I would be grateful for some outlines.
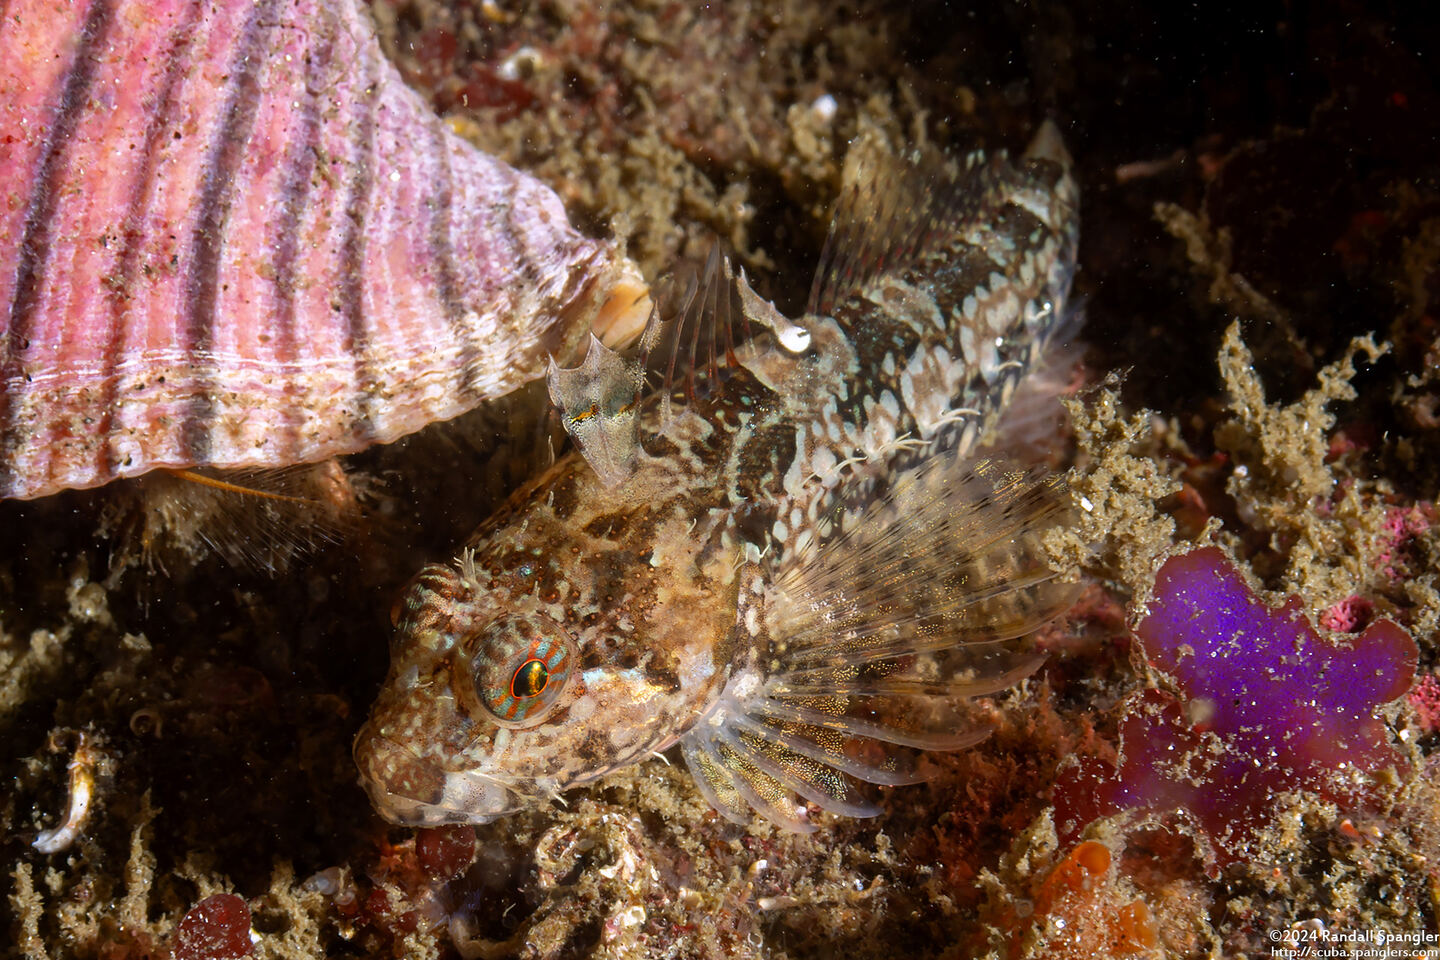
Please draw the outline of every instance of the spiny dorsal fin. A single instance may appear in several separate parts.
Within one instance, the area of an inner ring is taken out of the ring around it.
[[[613,488],[633,473],[638,446],[637,436],[639,405],[645,382],[645,368],[642,360],[627,358],[608,348],[592,333],[585,358],[579,367],[560,369],[551,358],[547,372],[547,385],[551,399],[559,409],[565,430],[573,439],[603,485]]]
[[[736,351],[758,329],[769,329],[783,349],[795,355],[808,349],[811,336],[752,290],[742,270],[737,277],[718,242],[712,242],[702,264],[686,263],[657,284],[657,303],[633,353],[629,357],[606,347],[592,336],[584,361],[577,368],[561,369],[551,360],[546,383],[566,429],[605,487],[616,486],[634,471],[639,449],[640,406],[649,371],[659,378],[659,427],[670,421],[676,406],[687,407],[702,403],[717,392],[728,373],[741,365]]]
[[[652,352],[651,364],[661,370],[662,423],[670,419],[675,404],[692,405],[718,387],[723,372],[739,365],[735,350],[751,333],[749,320],[737,300],[733,271],[717,240],[712,240],[704,260],[697,270],[693,263],[683,265],[663,282],[655,331],[648,330],[644,339],[650,343]]]
[[[756,667],[732,678],[715,709],[682,738],[683,751],[707,798],[729,819],[744,822],[753,810],[786,829],[808,832],[815,828],[792,799],[797,794],[832,812],[855,816],[878,812],[858,792],[852,778],[887,785],[918,780],[912,750],[950,750],[972,745],[987,733],[968,699],[1005,689],[1033,671],[1042,659],[1031,647],[1011,642],[1032,632],[1070,604],[1075,587],[1056,580],[1038,540],[1067,514],[1069,496],[1057,480],[984,462],[963,471],[955,454],[935,455],[864,512],[856,523],[814,553],[779,571],[764,614],[772,645]]]

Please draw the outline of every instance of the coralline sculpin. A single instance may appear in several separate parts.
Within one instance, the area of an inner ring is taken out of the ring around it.
[[[793,323],[752,291],[717,254],[647,327],[639,359],[626,359],[593,341],[581,368],[550,371],[550,388],[579,447],[515,494],[471,539],[457,563],[427,566],[412,582],[399,609],[389,677],[354,748],[363,783],[380,814],[401,824],[479,823],[530,806],[678,743],[700,790],[720,813],[740,823],[756,812],[789,830],[814,830],[810,806],[859,817],[879,812],[855,782],[914,783],[914,750],[961,748],[985,736],[967,716],[967,698],[1003,689],[1030,673],[1040,661],[1024,638],[1063,608],[1072,592],[1051,573],[1037,538],[1067,510],[1068,495],[1052,480],[968,459],[1035,364],[1065,310],[1078,238],[1078,192],[1059,133],[1047,122],[1018,163],[977,152],[951,162],[929,150],[899,159],[869,136],[852,145],[830,237],[803,316]],[[646,394],[647,362],[662,384]]]

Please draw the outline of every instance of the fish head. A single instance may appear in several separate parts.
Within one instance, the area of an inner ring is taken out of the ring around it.
[[[454,565],[429,565],[411,582],[397,608],[390,674],[354,747],[362,782],[382,817],[399,824],[482,823],[533,805],[669,746],[717,696],[728,673],[727,637],[734,622],[734,605],[697,582],[697,568],[680,556],[658,565],[611,539],[574,532],[564,541],[539,510]],[[675,549],[692,550],[688,540]]]

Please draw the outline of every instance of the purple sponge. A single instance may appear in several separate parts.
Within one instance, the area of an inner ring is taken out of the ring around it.
[[[1276,794],[1306,790],[1348,807],[1363,806],[1373,795],[1373,773],[1389,767],[1407,771],[1408,761],[1392,747],[1384,724],[1373,715],[1376,708],[1405,694],[1414,681],[1419,651],[1410,636],[1392,621],[1378,620],[1359,635],[1334,644],[1319,637],[1294,597],[1277,609],[1266,608],[1221,550],[1210,546],[1168,560],[1157,575],[1148,615],[1136,632],[1150,665],[1169,677],[1178,696],[1154,690],[1130,697],[1120,727],[1120,768],[1088,757],[1062,771],[1055,788],[1056,824],[1063,839],[1076,838],[1093,819],[1129,809],[1156,814],[1179,810],[1205,831],[1219,865],[1244,857],[1249,845],[1274,818]]]

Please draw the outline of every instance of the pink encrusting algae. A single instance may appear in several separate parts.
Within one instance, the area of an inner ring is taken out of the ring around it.
[[[1357,635],[1332,643],[1320,637],[1301,611],[1298,597],[1277,608],[1266,607],[1219,548],[1206,547],[1167,560],[1157,575],[1148,615],[1135,632],[1149,664],[1170,679],[1179,696],[1155,689],[1135,695],[1123,707],[1119,768],[1087,757],[1063,770],[1054,790],[1056,827],[1063,841],[1078,838],[1095,819],[1124,811],[1157,816],[1180,810],[1202,829],[1218,866],[1253,853],[1252,844],[1277,816],[1276,798],[1288,791],[1305,790],[1353,809],[1374,796],[1374,775],[1385,769],[1409,770],[1409,762],[1393,746],[1376,709],[1406,694],[1414,682],[1419,651],[1413,639],[1394,622],[1378,619]]]
[[[540,182],[472,149],[435,116],[383,56],[367,13],[352,0],[100,1],[62,5],[26,1],[7,4],[0,34],[0,319],[0,497],[29,498],[170,466],[272,467],[323,459],[397,438],[541,376],[546,354],[567,355],[597,323],[644,300],[639,275],[612,247],[573,230],[557,197]]]

